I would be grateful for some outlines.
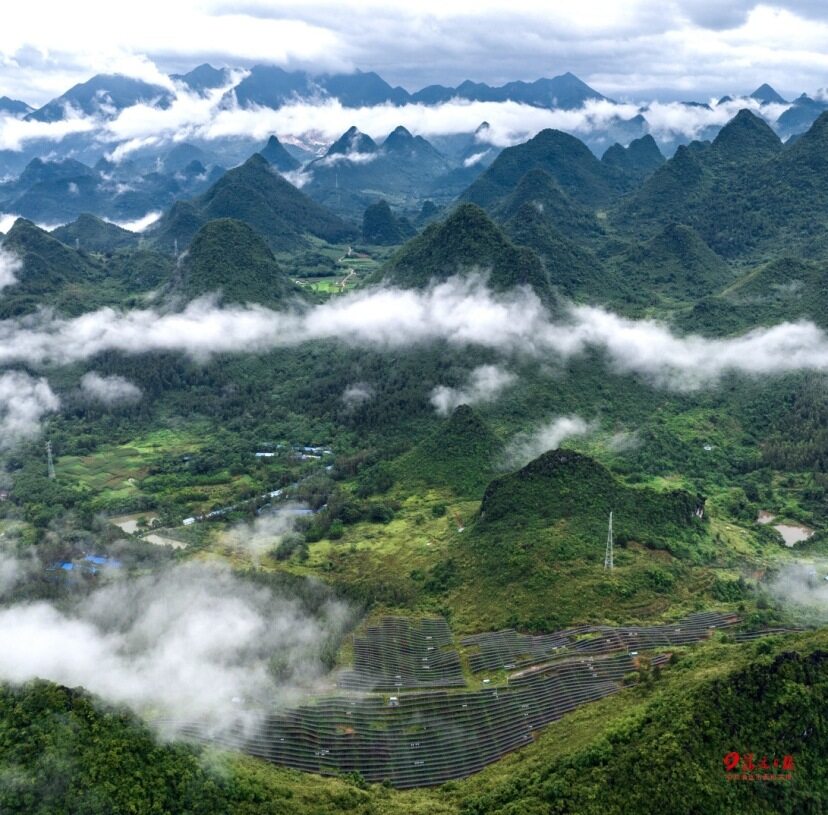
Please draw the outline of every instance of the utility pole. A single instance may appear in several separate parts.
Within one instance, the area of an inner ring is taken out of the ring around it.
[[[612,571],[614,569],[613,552],[613,533],[612,522],[613,514],[611,510],[609,517],[608,533],[605,552],[604,569]]]
[[[48,477],[51,479],[56,479],[56,474],[54,465],[53,456],[51,442],[47,440],[46,445],[47,458],[48,472]]]

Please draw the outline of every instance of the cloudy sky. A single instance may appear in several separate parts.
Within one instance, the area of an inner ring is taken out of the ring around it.
[[[455,84],[467,78],[492,83],[549,76],[571,70],[600,91],[616,98],[707,98],[727,92],[744,93],[766,80],[784,94],[815,91],[828,83],[828,6],[816,0],[787,0],[767,4],[741,0],[576,0],[509,0],[423,0],[395,8],[383,0],[292,0],[153,0],[124,4],[103,0],[37,0],[17,5],[0,26],[0,92],[37,106],[97,72],[121,72],[159,80],[162,72],[181,71],[207,60],[217,65],[248,66],[258,61],[317,70],[375,70],[389,81],[413,90],[430,83]]]

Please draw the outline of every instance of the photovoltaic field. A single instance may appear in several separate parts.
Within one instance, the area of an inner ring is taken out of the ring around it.
[[[357,771],[370,782],[388,782],[399,788],[433,785],[470,775],[513,750],[532,742],[535,732],[579,706],[617,692],[640,666],[645,651],[651,667],[668,663],[670,647],[701,642],[717,630],[735,627],[740,621],[737,615],[704,611],[670,624],[641,627],[582,626],[533,637],[509,629],[466,637],[460,642],[472,673],[507,670],[507,680],[488,685],[476,675],[477,689],[470,689],[464,678],[461,658],[445,619],[386,617],[354,637],[354,666],[337,676],[340,691],[284,712],[266,715],[264,724],[252,738],[240,731],[210,736],[209,740],[291,768],[327,775]],[[733,632],[737,639],[747,639],[783,630]],[[209,739],[198,728],[189,726],[185,731],[197,739]]]

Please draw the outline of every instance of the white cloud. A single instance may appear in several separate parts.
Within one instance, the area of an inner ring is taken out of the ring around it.
[[[141,389],[126,379],[117,375],[105,377],[93,372],[89,372],[81,378],[80,386],[83,393],[89,398],[108,406],[133,403],[141,399],[142,393]]]
[[[159,220],[163,212],[159,210],[150,212],[137,219],[126,221],[108,221],[129,231],[139,233],[143,232]]]
[[[477,164],[491,152],[489,149],[472,154],[472,155],[463,160],[463,166],[467,168],[473,166]]]
[[[510,372],[496,365],[483,365],[472,370],[465,386],[458,388],[439,386],[432,391],[430,400],[439,415],[446,415],[450,413],[461,404],[474,405],[493,401],[499,397],[503,390],[513,384],[516,380],[516,376]]]
[[[307,172],[302,169],[297,169],[297,170],[281,173],[282,177],[294,186],[300,189],[312,179],[312,173]]]
[[[658,320],[631,320],[595,306],[570,306],[565,316],[555,320],[529,288],[496,294],[487,289],[480,277],[456,277],[422,291],[377,288],[360,290],[312,307],[275,311],[259,306],[219,308],[210,297],[193,301],[180,312],[163,312],[153,309],[121,311],[109,307],[68,320],[45,313],[0,322],[0,366],[18,362],[68,364],[108,350],[131,354],[174,350],[202,359],[217,353],[257,353],[323,339],[353,346],[401,349],[440,340],[456,347],[481,347],[514,356],[564,360],[591,350],[603,352],[613,369],[645,377],[655,385],[684,391],[714,385],[729,373],[763,376],[795,371],[828,371],[828,335],[811,322],[785,323],[722,339],[677,334]]]
[[[8,213],[0,213],[0,233],[6,234],[11,229],[15,222],[20,216]]]
[[[251,523],[240,523],[224,533],[222,540],[235,556],[244,555],[251,560],[254,566],[258,567],[263,556],[279,548],[295,530],[297,518],[296,509],[305,509],[296,505],[284,505],[271,514],[257,516]]]
[[[7,287],[15,284],[18,280],[17,275],[22,266],[21,260],[13,253],[0,247],[0,290]]]
[[[556,417],[538,426],[531,431],[519,434],[513,438],[506,448],[504,458],[506,467],[511,468],[521,467],[547,451],[556,449],[567,439],[588,434],[597,430],[597,422],[589,422],[576,415]]]
[[[824,623],[828,618],[828,582],[824,579],[828,572],[828,561],[820,559],[812,561],[799,561],[784,567],[773,577],[768,586],[771,595],[778,601],[791,608],[798,618],[807,623]]]
[[[238,723],[251,725],[254,707],[270,708],[286,703],[313,689],[324,672],[321,653],[329,637],[337,634],[348,615],[345,607],[329,601],[315,617],[306,613],[297,602],[243,582],[224,567],[190,562],[162,573],[102,586],[73,608],[59,608],[42,601],[0,609],[0,680],[18,683],[37,677],[74,687],[80,685],[110,701],[131,705],[135,710],[173,718],[180,724],[198,722],[222,729]],[[282,675],[276,680],[269,670],[273,657],[279,660]]]
[[[391,82],[414,88],[433,83],[454,84],[466,79],[496,83],[571,70],[606,94],[642,95],[672,87],[697,95],[749,90],[765,80],[791,91],[820,85],[828,65],[828,27],[824,5],[788,0],[766,3],[750,0],[716,4],[702,0],[678,0],[667,4],[653,0],[633,0],[622,5],[604,0],[590,0],[586,3],[476,2],[453,0],[393,6],[360,0],[345,4],[324,0],[299,3],[282,0],[248,0],[244,2],[184,0],[171,4],[155,0],[113,8],[100,0],[83,0],[70,6],[56,2],[20,5],[5,21],[0,37],[1,92],[39,104],[97,72],[122,72],[164,85],[169,82],[155,64],[182,71],[206,59],[234,66],[261,62],[326,71],[355,67],[377,70]]]
[[[341,397],[342,401],[348,410],[353,410],[371,400],[375,394],[375,390],[370,384],[363,382],[359,382],[350,385],[346,388]]]
[[[333,166],[340,163],[349,163],[358,165],[370,163],[378,157],[378,153],[374,152],[364,153],[355,151],[346,153],[336,153],[324,157],[318,160],[318,166]]]
[[[275,109],[254,106],[242,108],[224,96],[243,73],[234,71],[226,86],[201,95],[177,86],[172,104],[165,109],[141,102],[105,119],[72,114],[72,118],[58,123],[25,122],[13,117],[0,117],[0,149],[20,150],[32,140],[60,140],[70,133],[89,133],[110,147],[107,158],[118,163],[139,150],[157,149],[186,140],[240,138],[263,140],[275,132],[286,143],[308,138],[329,143],[339,137],[354,121],[372,138],[382,138],[399,124],[424,137],[470,133],[485,119],[490,126],[477,137],[480,143],[504,147],[524,141],[545,128],[557,128],[583,138],[644,112],[653,137],[666,142],[678,137],[689,139],[699,136],[707,127],[721,127],[742,108],[748,108],[772,122],[786,109],[785,105],[761,106],[755,99],[741,98],[710,108],[655,101],[643,104],[590,100],[582,108],[571,110],[541,108],[515,102],[479,102],[457,99],[436,105],[409,104],[398,107],[388,104],[348,109],[335,99],[297,101]],[[375,160],[377,153],[352,153],[328,156],[320,160],[324,166],[346,161],[359,164]],[[481,160],[488,152],[482,149],[464,161],[467,167]]]
[[[10,446],[20,440],[34,436],[39,432],[41,419],[47,414],[58,410],[60,401],[44,378],[36,379],[25,373],[17,371],[7,371],[0,376],[0,448]]]
[[[55,122],[43,122],[19,119],[9,115],[0,115],[0,150],[20,151],[27,142],[40,139],[57,142],[70,135],[81,133],[90,133],[99,129],[99,123],[94,119],[69,111],[68,117]]]
[[[641,447],[642,443],[641,435],[639,431],[626,431],[622,430],[615,433],[611,436],[607,444],[608,449],[612,452],[619,453],[623,453],[635,450]]]

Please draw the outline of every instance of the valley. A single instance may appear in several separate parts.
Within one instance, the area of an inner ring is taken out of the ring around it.
[[[400,124],[377,139],[354,126],[313,153],[273,134],[264,142],[145,148],[126,161],[85,165],[74,157],[32,159],[0,187],[0,202],[16,215],[0,246],[0,810],[11,812],[451,813],[456,814],[671,812],[680,798],[692,812],[819,812],[825,801],[826,585],[828,570],[828,314],[826,276],[828,111],[790,124],[801,100],[770,121],[770,101],[753,97],[707,137],[672,144],[630,125],[612,145],[546,127],[519,142],[480,149],[487,128],[429,139]],[[237,102],[277,110],[308,88],[359,113],[365,93],[391,109],[455,99],[543,105],[550,92],[575,94],[564,110],[612,102],[569,74],[531,84],[434,86],[412,94],[369,73],[319,76],[258,65],[231,88]],[[763,786],[731,783],[721,758],[733,750],[796,756],[796,782]],[[112,103],[135,104],[175,104],[149,87],[107,83]],[[221,90],[230,75],[203,65],[177,81]],[[102,115],[93,86],[68,92],[86,115]],[[118,224],[147,210],[158,216],[138,232]],[[49,122],[63,108],[49,103],[24,117]]]

